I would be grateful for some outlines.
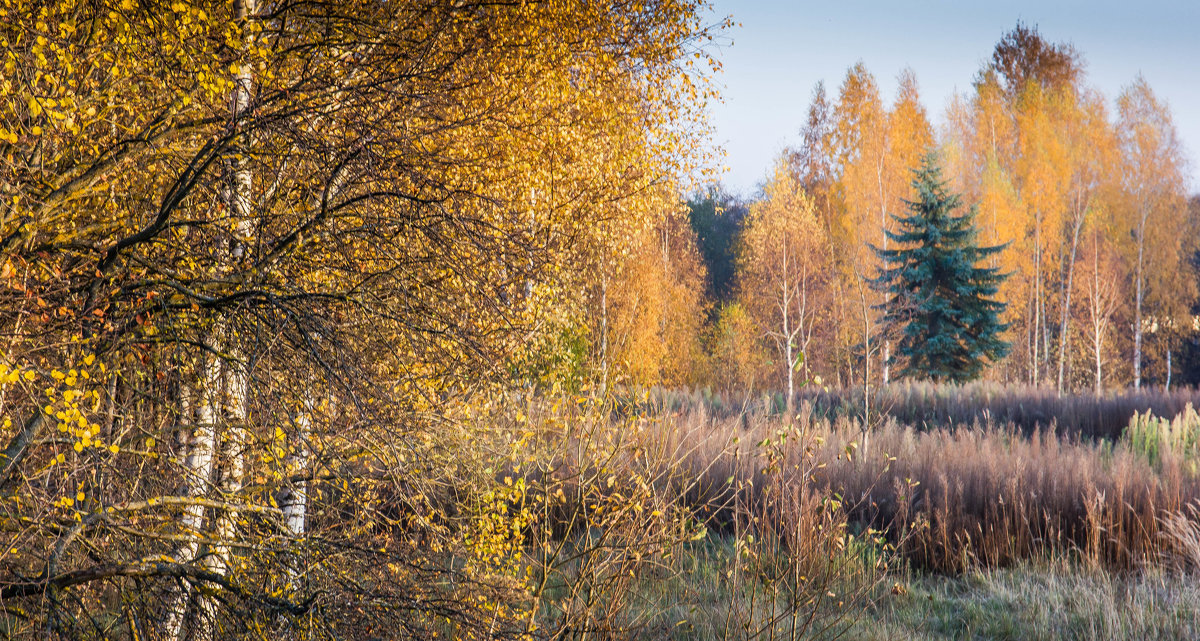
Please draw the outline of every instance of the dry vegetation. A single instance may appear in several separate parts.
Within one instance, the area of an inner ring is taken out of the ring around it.
[[[922,428],[952,425],[1011,425],[1027,433],[1053,426],[1058,433],[1076,436],[1117,439],[1122,436],[1133,414],[1149,412],[1160,417],[1173,417],[1184,412],[1189,404],[1200,408],[1200,392],[1190,387],[1126,389],[1111,390],[1100,395],[1080,394],[1060,394],[1051,389],[983,382],[960,385],[936,385],[926,382],[903,381],[883,386],[871,386],[869,409],[872,415],[885,414],[902,424]],[[781,412],[785,404],[781,395],[720,391],[701,389],[688,392],[656,388],[650,392],[646,406],[673,411],[703,412],[726,419],[747,412]],[[798,391],[796,405],[808,401],[817,417],[862,417],[865,407],[863,388],[837,389],[809,386]]]
[[[880,238],[919,149],[936,142],[909,73],[895,108],[884,108],[870,72],[854,66],[837,105],[815,105],[805,141],[746,219],[727,217],[714,263],[678,197],[718,156],[705,151],[719,44],[732,19],[712,19],[702,0],[525,2],[455,1],[157,2],[124,0],[38,0],[0,8],[6,74],[0,87],[0,239],[0,638],[222,641],[226,639],[799,639],[908,629],[921,593],[951,604],[936,578],[1054,563],[1134,585],[1153,570],[1176,580],[1200,566],[1197,398],[1193,391],[1073,397],[1017,388],[896,385],[872,391],[791,390],[803,378],[886,383],[887,344],[867,291],[866,246]],[[949,139],[965,151],[950,162],[971,201],[998,196],[974,169],[994,166],[1019,195],[1044,182],[1079,190],[992,204],[1012,229],[987,228],[988,242],[1018,241],[1000,266],[1019,275],[1003,296],[1028,349],[999,364],[997,379],[1047,382],[1057,364],[1059,390],[1157,380],[1185,333],[1148,337],[1142,372],[1142,314],[1172,328],[1193,296],[1178,148],[1169,112],[1142,79],[1124,93],[1114,120],[1081,82],[1082,58],[1020,26],[1001,43]],[[706,382],[725,387],[788,388],[789,399],[655,393],[633,398],[590,390]],[[1078,154],[1075,184],[1047,157],[1022,151],[1029,139],[1090,151],[1097,133],[1113,158]],[[995,111],[1012,153],[986,157],[970,119]],[[1174,600],[1137,595],[1125,609],[1194,608],[1194,593],[1179,589]],[[1152,624],[1101,629],[1186,636],[1193,627]],[[1132,373],[1108,364],[1132,345]],[[774,273],[788,277],[777,319]],[[1029,50],[1056,54],[1025,70]],[[1046,618],[1027,637],[1063,629]],[[1155,191],[1122,179],[1160,179]],[[922,144],[884,149],[883,139]]]
[[[842,396],[826,391],[812,392],[802,403],[792,429],[815,444],[816,471],[799,476],[789,464],[782,466],[793,485],[808,484],[840,495],[850,511],[850,521],[883,530],[893,539],[905,531],[904,557],[918,567],[950,572],[1068,554],[1095,566],[1126,570],[1157,562],[1187,537],[1183,526],[1200,496],[1194,441],[1200,421],[1189,405],[1195,391],[1126,393],[1103,398],[1058,396],[1051,393],[980,386],[961,388],[912,384],[874,393],[873,407],[887,409],[871,417],[864,448],[860,390]],[[740,438],[743,450],[775,434],[785,423],[769,397],[734,405],[723,399],[702,403],[697,396],[660,394],[655,402],[676,424],[681,441],[700,444],[694,456],[714,463],[709,474],[714,484],[732,474],[734,462],[719,444],[732,435]],[[1107,427],[1087,430],[1088,420]],[[1023,417],[1021,424],[995,417]],[[1057,428],[1059,420],[1071,427]]]
[[[736,413],[698,395],[662,394],[632,403],[598,407],[590,403],[529,405],[522,455],[502,474],[519,474],[544,510],[526,536],[527,561],[544,598],[540,621],[553,624],[557,638],[590,631],[608,639],[647,634],[684,638],[803,638],[960,635],[970,629],[985,629],[984,636],[1061,633],[1087,639],[1088,629],[1123,638],[1140,630],[1168,638],[1187,638],[1188,624],[1174,615],[1147,619],[1144,615],[1165,602],[1184,613],[1196,599],[1185,578],[1200,562],[1200,478],[1186,437],[1200,425],[1191,409],[1172,422],[1139,416],[1114,440],[1084,438],[1047,428],[979,421],[936,428],[912,427],[887,414],[873,421],[865,448],[861,422],[845,415],[824,416],[807,400],[791,423],[774,411],[770,399],[743,402]],[[1095,414],[1146,401],[1158,407],[1186,396],[1148,393],[1107,399],[1065,398],[1055,406],[1046,394],[1029,395],[1046,408]],[[907,411],[917,411],[922,397],[965,412],[982,393],[955,389],[914,386],[890,391],[896,399],[909,392]],[[1038,608],[996,619],[1012,599],[1061,599],[1066,588],[1084,590],[1061,612]],[[963,611],[974,620],[953,617],[972,598],[981,601]],[[1021,405],[1016,391],[1005,397]]]

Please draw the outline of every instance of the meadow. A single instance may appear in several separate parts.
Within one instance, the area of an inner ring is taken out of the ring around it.
[[[872,392],[873,414],[862,422],[862,390],[802,392],[793,415],[781,411],[779,399],[659,390],[597,408],[530,407],[531,448],[545,473],[527,475],[530,489],[568,497],[558,502],[544,540],[571,541],[572,562],[530,560],[530,568],[554,586],[541,614],[565,639],[589,633],[604,638],[907,638],[1194,638],[1199,597],[1191,577],[1200,566],[1200,478],[1197,474],[1199,417],[1192,408],[1194,390],[1124,392],[1099,398],[978,384],[959,388],[911,383]],[[603,502],[631,514],[663,514],[657,541],[649,531],[587,525]],[[669,544],[671,514],[683,514],[704,531]],[[583,593],[596,597],[583,605],[572,600]]]
[[[1196,637],[1194,573],[1200,570],[1200,393],[1142,386],[1200,381],[1194,326],[1200,198],[1188,196],[1187,164],[1168,103],[1140,76],[1114,95],[1088,84],[1082,52],[1021,22],[1002,37],[935,131],[913,70],[900,73],[893,102],[861,61],[836,86],[817,83],[807,114],[788,105],[803,142],[781,150],[753,199],[730,195],[719,183],[725,153],[708,116],[721,97],[722,52],[739,22],[703,0],[488,2],[55,0],[0,7],[5,73],[0,86],[0,262],[0,638],[139,641],[784,639],[819,638]],[[1144,388],[1093,395],[991,385],[874,384],[897,379],[1038,381],[1059,390]]]

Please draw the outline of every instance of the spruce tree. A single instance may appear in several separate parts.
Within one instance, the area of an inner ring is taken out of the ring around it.
[[[1004,246],[981,247],[977,243],[978,232],[974,225],[975,207],[960,215],[956,215],[962,204],[959,196],[946,191],[936,155],[931,152],[924,157],[920,168],[914,170],[915,201],[907,201],[908,216],[891,216],[899,225],[899,232],[884,231],[897,248],[884,250],[872,248],[884,264],[873,285],[887,296],[880,307],[884,312],[884,329],[899,339],[891,362],[900,377],[931,379],[935,381],[964,382],[978,377],[986,365],[1005,356],[1011,346],[1000,337],[1008,326],[999,319],[1006,305],[992,298],[1008,275],[983,265],[984,259],[1003,250]]]

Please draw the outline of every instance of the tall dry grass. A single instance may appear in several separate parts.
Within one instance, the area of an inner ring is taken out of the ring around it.
[[[882,530],[914,566],[942,572],[958,572],[974,566],[1004,566],[1020,560],[1069,555],[1098,568],[1129,569],[1160,561],[1178,547],[1185,523],[1197,523],[1192,507],[1200,504],[1200,481],[1193,463],[1179,449],[1161,448],[1152,461],[1132,439],[1096,440],[1037,426],[1028,432],[1018,425],[976,420],[967,425],[911,426],[889,417],[870,427],[869,451],[863,451],[862,423],[847,415],[823,416],[815,405],[806,401],[789,429],[800,443],[771,463],[780,473],[769,481],[761,445],[777,438],[786,423],[782,417],[762,410],[723,415],[698,407],[675,411],[663,410],[658,424],[680,442],[690,444],[685,462],[700,480],[676,500],[708,514],[714,527],[722,531],[737,527],[744,512],[730,506],[764,504],[766,487],[780,487],[794,493],[837,497],[853,528]],[[761,521],[787,523],[785,514],[763,515]],[[1082,407],[1086,401],[1062,401],[1059,408]]]
[[[1026,433],[1053,428],[1059,433],[1094,438],[1118,439],[1135,413],[1150,413],[1162,417],[1172,417],[1184,412],[1188,404],[1200,408],[1200,390],[1190,387],[1126,389],[1110,391],[1101,396],[1086,394],[1060,394],[1049,388],[981,382],[961,385],[906,381],[870,388],[870,415],[880,414],[917,428],[935,428],[953,425],[1011,425]],[[719,418],[730,418],[748,413],[782,413],[785,403],[781,395],[769,393],[724,392],[699,389],[689,391],[655,388],[650,391],[647,404],[654,411],[700,413]],[[797,392],[795,406],[808,401],[817,417],[863,417],[866,406],[863,387],[838,389],[809,386]]]
[[[889,594],[899,568],[952,574],[1045,561],[1100,571],[1169,567],[1188,570],[1200,567],[1200,482],[1183,425],[1191,425],[1189,416],[1165,422],[1143,416],[1116,441],[992,421],[942,426],[906,425],[886,413],[865,427],[851,412],[826,412],[807,400],[789,420],[767,405],[744,404],[740,411],[716,411],[712,402],[671,407],[649,399],[620,404],[528,400],[512,421],[497,478],[522,490],[510,506],[522,514],[519,560],[528,578],[528,631],[554,638],[762,638],[838,636]]]
[[[895,558],[880,533],[852,528],[849,517],[852,508],[814,482],[795,483],[795,478],[810,478],[820,469],[820,437],[763,415],[754,419],[758,441],[750,442],[738,431],[716,428],[710,423],[662,413],[625,415],[589,402],[553,402],[526,408],[516,457],[498,473],[519,478],[525,490],[520,509],[533,507],[525,544],[537,628],[552,638],[667,638],[701,629],[705,638],[812,638],[848,628],[878,594]],[[703,574],[713,580],[693,582],[689,577]]]

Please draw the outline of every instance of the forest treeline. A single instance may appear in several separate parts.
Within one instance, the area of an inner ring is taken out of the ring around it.
[[[914,193],[913,172],[927,149],[938,152],[949,187],[976,209],[975,223],[982,245],[1006,247],[986,263],[1008,275],[996,299],[1004,304],[1010,355],[983,374],[990,379],[1071,389],[1098,389],[1198,382],[1195,317],[1199,199],[1187,195],[1187,163],[1168,108],[1142,77],[1134,78],[1113,101],[1086,83],[1084,56],[1067,43],[1051,44],[1034,28],[1020,24],[998,42],[990,61],[977,73],[969,91],[952,99],[939,131],[932,126],[912,70],[902,72],[891,104],[881,95],[876,77],[861,63],[851,66],[835,92],[816,85],[796,147],[784,150],[758,196],[746,202],[712,187],[688,201],[689,227],[668,217],[613,276],[618,287],[592,300],[595,308],[607,300],[609,320],[592,324],[593,335],[604,335],[596,358],[621,364],[629,378],[640,383],[697,384],[722,389],[785,389],[788,370],[800,369],[806,379],[850,386],[889,381],[894,329],[883,324],[882,294],[874,283],[882,264],[873,248],[885,250]]]

